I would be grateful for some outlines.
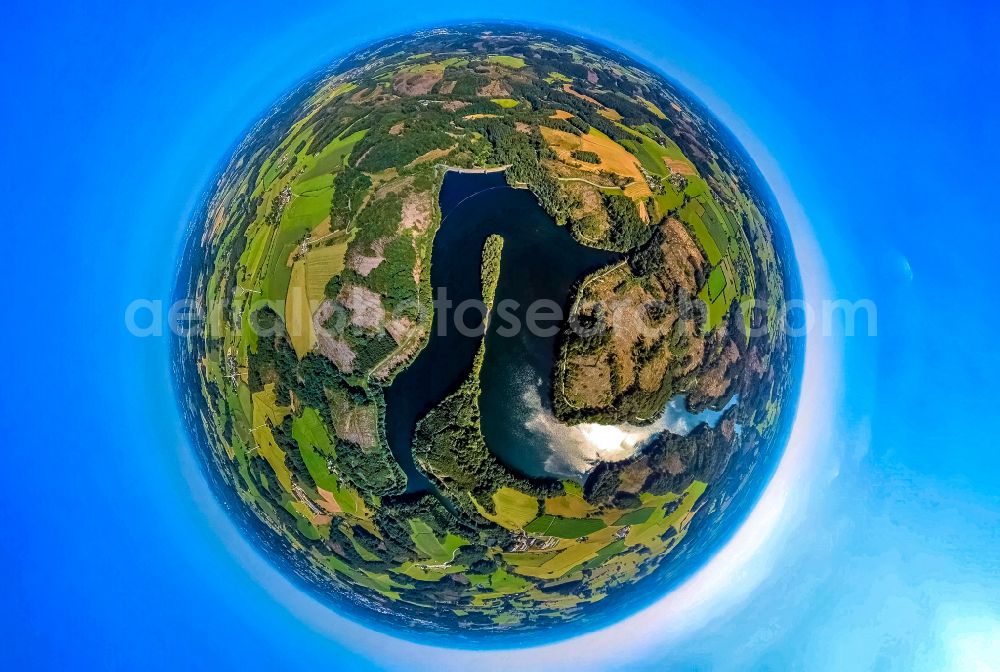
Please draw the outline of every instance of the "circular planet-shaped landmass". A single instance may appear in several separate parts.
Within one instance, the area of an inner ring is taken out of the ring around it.
[[[477,25],[428,31],[371,45],[331,65],[291,92],[253,126],[217,175],[187,241],[178,286],[206,318],[202,327],[174,340],[182,408],[215,491],[240,526],[275,563],[341,612],[400,633],[518,634],[522,639],[559,626],[594,628],[649,603],[698,567],[741,522],[771,473],[788,437],[802,353],[783,328],[786,304],[798,296],[797,272],[784,222],[757,168],[717,118],[677,84],[614,49],[569,35],[523,27]]]

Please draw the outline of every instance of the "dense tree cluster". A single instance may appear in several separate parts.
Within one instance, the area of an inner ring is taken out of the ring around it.
[[[641,218],[634,200],[622,195],[613,194],[605,197],[605,206],[608,214],[610,226],[608,236],[609,246],[613,249],[624,251],[631,250],[647,241],[651,233],[651,229]]]
[[[601,162],[600,157],[597,153],[584,150],[574,150],[571,154],[572,158],[585,162],[593,164],[598,164]]]

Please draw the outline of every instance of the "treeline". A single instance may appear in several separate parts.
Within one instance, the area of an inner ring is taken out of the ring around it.
[[[497,234],[490,234],[485,242],[482,255],[481,272],[481,278],[483,302],[486,308],[487,313],[492,309],[499,280],[501,257],[504,241],[502,237]]]

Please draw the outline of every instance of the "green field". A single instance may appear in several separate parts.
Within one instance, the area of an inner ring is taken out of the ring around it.
[[[515,567],[538,567],[558,555],[559,551],[540,551],[542,552],[518,553],[505,553],[503,556],[505,561]]]
[[[311,168],[300,178],[299,182],[308,182],[325,174],[334,172],[343,168],[347,158],[353,150],[354,146],[367,134],[367,128],[353,133],[343,138],[338,138],[322,149],[320,153],[310,160]]]
[[[538,567],[522,566],[518,567],[518,573],[531,577],[550,579],[562,576],[578,565],[592,558],[604,546],[604,542],[588,542],[572,545]]]
[[[658,118],[662,120],[668,119],[667,118],[666,114],[656,105],[652,102],[644,98],[641,97],[637,99]]]
[[[725,273],[721,267],[715,267],[712,271],[709,277],[707,285],[708,289],[708,297],[710,302],[714,302],[724,291],[727,283]]]
[[[534,497],[509,487],[504,487],[495,492],[492,497],[496,513],[491,515],[474,500],[472,500],[481,514],[505,528],[511,530],[520,530],[538,515],[539,505],[538,500]]]
[[[452,560],[456,550],[460,547],[469,543],[466,539],[449,533],[445,537],[443,541],[439,540],[433,529],[422,520],[418,519],[410,519],[410,526],[412,531],[411,536],[417,549],[433,561],[437,563],[446,563]]]
[[[490,101],[496,104],[503,108],[511,108],[516,107],[519,103],[519,101],[509,98],[495,98]]]
[[[614,524],[616,526],[624,526],[645,523],[654,512],[654,508],[641,508],[629,512],[621,516]]]
[[[594,507],[585,500],[579,495],[562,495],[557,497],[550,497],[545,500],[544,507],[544,512],[556,516],[562,516],[568,518],[584,518],[594,511]]]
[[[489,62],[498,64],[513,69],[519,69],[525,67],[526,64],[524,59],[520,57],[505,55],[492,55],[485,59]]]
[[[623,539],[619,539],[605,546],[598,551],[593,558],[587,560],[582,569],[592,569],[600,566],[608,559],[621,553],[626,550],[626,544]]]
[[[306,408],[300,417],[294,418],[292,426],[292,435],[296,442],[307,469],[317,486],[334,493],[338,492],[338,483],[336,477],[329,472],[327,465],[327,458],[334,458],[336,454],[322,418],[316,410],[311,408]]]
[[[526,532],[547,536],[551,536],[566,539],[576,539],[590,534],[606,527],[606,523],[601,519],[571,518],[566,518],[545,514],[535,519],[524,528]]]

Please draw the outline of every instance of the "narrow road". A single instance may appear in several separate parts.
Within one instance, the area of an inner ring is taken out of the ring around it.
[[[575,177],[556,177],[557,180],[565,182],[573,181],[582,182],[601,189],[619,189],[624,190],[636,183],[634,180],[623,187],[621,187],[614,185],[602,185],[591,181],[585,178]]]

